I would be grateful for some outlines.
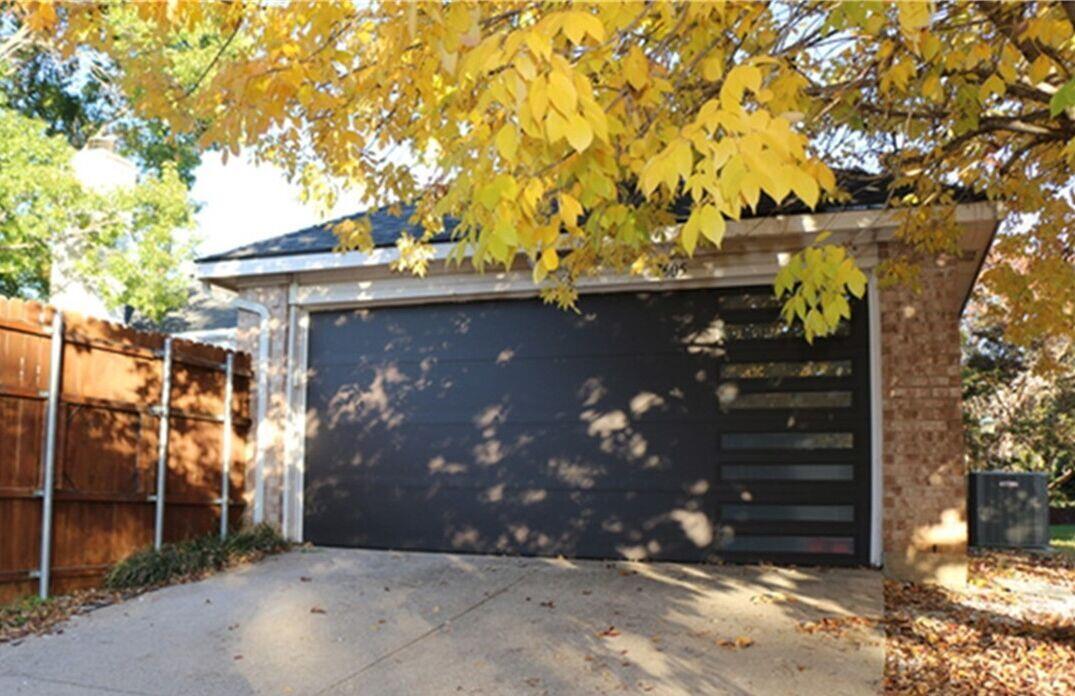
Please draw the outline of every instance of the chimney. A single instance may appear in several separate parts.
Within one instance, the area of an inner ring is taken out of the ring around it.
[[[122,318],[119,312],[109,311],[102,298],[85,285],[76,273],[76,261],[81,257],[82,241],[77,230],[67,230],[53,243],[50,279],[50,303],[60,309],[78,312],[95,318],[116,321]],[[109,135],[100,135],[89,138],[85,147],[78,151],[71,160],[76,177],[83,186],[92,191],[102,194],[133,186],[137,183],[138,171],[134,163],[116,153],[116,137]]]

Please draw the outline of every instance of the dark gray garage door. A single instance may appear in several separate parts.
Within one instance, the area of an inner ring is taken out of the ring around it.
[[[580,314],[566,313],[527,299],[369,309],[312,314],[310,324],[304,535],[309,542],[326,545],[609,558],[768,560],[821,563],[864,563],[868,558],[869,482],[868,356],[865,306],[856,306],[852,325],[811,347],[780,322],[769,289],[584,295]]]

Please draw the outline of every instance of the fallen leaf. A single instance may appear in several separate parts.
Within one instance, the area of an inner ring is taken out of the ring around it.
[[[610,626],[606,629],[596,634],[600,637],[605,637],[609,638],[614,637],[621,635],[619,631],[613,626]]]

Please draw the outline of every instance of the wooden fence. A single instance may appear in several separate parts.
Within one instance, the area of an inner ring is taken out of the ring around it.
[[[248,461],[250,356],[65,313],[57,320],[57,311],[39,304],[0,298],[0,602],[41,591],[55,594],[96,584],[110,565],[134,551],[152,544],[186,538],[236,525],[244,508],[243,475]],[[53,356],[61,356],[60,366],[51,379]],[[223,407],[230,390],[231,409]]]

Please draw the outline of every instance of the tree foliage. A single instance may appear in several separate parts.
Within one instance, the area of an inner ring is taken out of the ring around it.
[[[661,274],[672,259],[722,244],[727,223],[754,210],[764,199],[813,205],[840,194],[832,168],[857,163],[894,176],[891,203],[902,209],[898,233],[912,252],[887,264],[886,277],[913,282],[917,260],[959,251],[950,184],[968,186],[1033,218],[998,242],[999,261],[986,273],[994,313],[1020,342],[1075,330],[1075,302],[1070,185],[1075,152],[1073,5],[1058,2],[992,3],[963,2],[559,3],[236,2],[213,6],[183,0],[118,8],[109,4],[17,3],[17,10],[30,31],[53,34],[69,53],[87,44],[115,60],[142,116],[164,120],[179,133],[203,126],[202,145],[254,149],[261,157],[282,166],[313,195],[331,197],[336,186],[362,187],[372,202],[413,201],[428,236],[438,231],[446,214],[459,218],[457,259],[470,252],[478,268],[527,256],[547,299],[569,307],[577,279],[602,269]],[[864,281],[849,251],[818,247],[781,280],[790,317],[805,323],[807,336],[830,332]],[[175,46],[194,34],[209,37],[195,69],[176,70]],[[428,253],[422,240],[407,239],[400,266],[422,272]],[[134,12],[143,30],[134,50],[131,31],[117,31],[114,16]],[[370,246],[369,229],[357,224],[340,235],[346,247]],[[669,207],[686,197],[691,207],[679,225]]]
[[[173,165],[164,163],[160,175],[146,175],[136,186],[100,194],[81,185],[71,164],[75,151],[60,135],[48,136],[45,124],[8,108],[0,99],[0,291],[3,295],[48,298],[53,253],[60,242],[74,253],[76,273],[112,307],[130,305],[154,320],[186,301],[188,280],[180,265],[192,255],[191,244],[180,236],[182,230],[191,228],[193,211],[184,183]]]
[[[0,78],[0,91],[5,94],[10,108],[46,123],[48,135],[61,135],[76,149],[84,147],[89,139],[106,131],[117,139],[118,153],[137,162],[141,169],[160,175],[166,165],[174,165],[188,188],[194,182],[194,171],[201,161],[195,133],[172,134],[162,120],[137,118],[131,112],[127,98],[110,82],[111,68],[89,57],[77,56],[63,60],[45,47],[28,46],[12,59],[13,68]]]
[[[1051,495],[1054,501],[1075,501],[1075,355],[1071,342],[1052,341],[1023,348],[1006,341],[1001,328],[972,319],[964,329],[963,397],[965,432],[969,462],[974,469],[1017,471],[1038,471],[1048,473],[1054,484]],[[1053,367],[1047,374],[1042,374],[1034,368],[1045,362]]]
[[[62,135],[76,150],[84,147],[90,138],[107,133],[116,138],[119,153],[135,161],[142,170],[160,174],[166,162],[173,164],[188,187],[193,184],[194,170],[201,160],[196,131],[173,133],[162,119],[140,117],[121,88],[117,66],[109,57],[86,46],[65,58],[59,54],[49,36],[29,32],[17,17],[0,18],[0,58],[8,67],[0,73],[0,92],[5,95],[7,106],[23,114],[46,122],[48,135]],[[134,17],[117,13],[109,19],[117,30],[136,21]]]

